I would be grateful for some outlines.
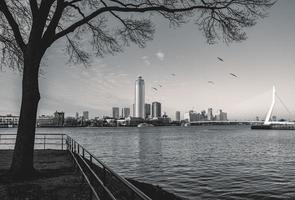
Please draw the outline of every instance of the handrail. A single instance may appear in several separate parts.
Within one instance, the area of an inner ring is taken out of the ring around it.
[[[66,134],[50,133],[36,133],[35,136],[35,149],[50,149],[58,149],[65,150],[66,144]],[[0,149],[12,149],[15,144],[15,142],[17,134],[13,133],[1,133],[0,136]]]
[[[140,200],[151,200],[151,199],[136,187],[130,183],[124,178],[120,176],[112,170],[104,163],[97,158],[91,153],[78,143],[69,136],[67,136],[67,144],[69,148],[69,150],[80,155],[85,159],[85,152],[90,156],[89,159],[90,162],[93,163],[93,159],[99,163],[102,167],[104,171],[104,175],[106,172],[105,173],[106,169],[110,174],[116,178],[128,188],[136,195],[138,196]],[[80,151],[80,147],[81,149],[83,151]]]
[[[103,162],[97,158],[91,153],[73,139],[67,134],[49,133],[36,133],[35,136],[35,149],[37,144],[43,146],[44,149],[48,148],[48,145],[54,145],[50,147],[59,147],[54,149],[69,150],[73,158],[78,166],[86,181],[92,190],[92,191],[96,189],[93,186],[89,177],[84,177],[88,175],[86,175],[76,158],[75,155],[77,155],[79,159],[83,162],[85,166],[90,172],[97,182],[102,188],[106,193],[111,200],[117,200],[109,189],[106,182],[106,176],[107,172],[110,177],[111,177],[110,181],[113,181],[113,177],[118,181],[115,183],[119,183],[126,188],[130,192],[127,192],[130,197],[128,197],[128,200],[152,200],[136,187],[111,169]],[[16,134],[12,133],[13,134],[9,134],[3,133],[5,134],[0,134],[0,150],[2,145],[7,145],[11,146],[15,144]],[[103,171],[103,176],[101,179],[99,176],[91,167],[86,161],[85,159],[87,159],[90,163],[95,165],[94,161],[96,161],[101,167]],[[95,191],[94,196],[99,197]],[[57,136],[55,137],[47,137],[49,136]],[[89,159],[86,157],[88,153]],[[10,141],[14,140],[14,142]]]
[[[73,154],[73,152],[69,151],[78,167],[80,170],[83,176],[88,184],[97,200],[101,200],[100,199],[96,191],[95,191],[94,187],[91,183],[88,177],[87,176],[84,172],[82,168],[79,164],[77,160]]]
[[[115,172],[111,169],[104,163],[98,159],[91,153],[87,150],[85,149],[84,151],[86,152],[94,159],[103,166],[104,169],[106,169],[113,175],[118,179],[123,182],[126,186],[130,188],[138,195],[143,199],[148,200],[150,200],[150,198],[141,191],[139,189],[129,182],[124,178],[121,176],[120,176]],[[81,145],[79,146],[83,148]]]
[[[93,175],[99,183],[103,188],[106,193],[107,191],[108,196],[112,199],[110,200],[116,200],[116,199],[113,195],[109,190],[100,179],[97,175],[87,163],[79,154],[77,154],[82,161],[88,169]],[[70,152],[72,153],[71,150]]]

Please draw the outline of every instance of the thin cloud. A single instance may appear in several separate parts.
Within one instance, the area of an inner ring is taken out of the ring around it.
[[[151,63],[148,56],[144,56],[140,59],[142,59],[145,64],[145,65],[150,66],[151,64]]]
[[[165,56],[165,54],[161,51],[160,51],[156,53],[157,58],[162,61],[164,60]]]

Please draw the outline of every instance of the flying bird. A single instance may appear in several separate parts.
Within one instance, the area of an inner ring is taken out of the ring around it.
[[[212,85],[216,84],[212,81],[208,81],[209,84],[214,84]]]
[[[158,89],[154,87],[152,87],[153,90],[158,91]]]
[[[238,78],[238,76],[232,73],[229,74],[232,76]]]
[[[174,73],[170,74],[173,76],[176,76],[176,74]]]
[[[220,61],[224,62],[224,60],[222,58],[218,57],[217,57]]]

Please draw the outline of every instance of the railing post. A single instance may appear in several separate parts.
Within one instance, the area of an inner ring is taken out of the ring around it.
[[[83,159],[85,156],[85,152],[83,146],[82,148],[82,155]]]
[[[104,166],[103,167],[103,184],[106,185],[106,170]]]
[[[78,155],[80,152],[80,146],[78,142],[77,146],[78,150]]]
[[[44,135],[44,151],[45,149],[46,137],[46,135]]]
[[[61,147],[63,151],[63,134],[62,136],[61,145],[62,147]]]

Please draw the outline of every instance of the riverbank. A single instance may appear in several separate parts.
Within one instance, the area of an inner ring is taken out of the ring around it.
[[[14,181],[7,178],[6,174],[9,168],[13,152],[10,150],[0,150],[0,199],[3,200],[17,199],[36,200],[88,200],[92,199],[92,195],[91,190],[83,178],[79,170],[75,166],[68,151],[52,150],[35,150],[35,167],[39,172],[37,176],[25,181]],[[168,192],[157,186],[137,181],[132,179],[127,179],[133,184],[154,200],[182,200],[182,198]]]

